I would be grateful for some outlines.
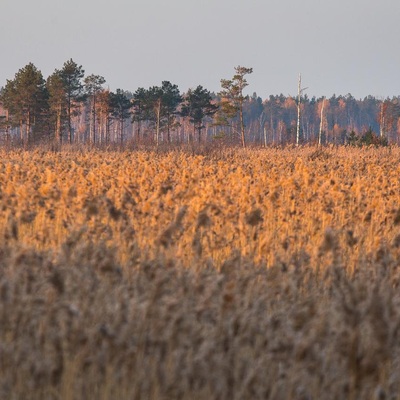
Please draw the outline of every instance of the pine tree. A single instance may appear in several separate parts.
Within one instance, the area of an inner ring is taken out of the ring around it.
[[[47,88],[49,95],[49,103],[50,117],[51,121],[54,126],[55,134],[55,138],[61,145],[62,141],[62,128],[66,121],[66,105],[67,107],[65,92],[65,86],[60,71],[56,70],[47,80]]]
[[[105,79],[101,76],[92,74],[92,75],[86,77],[84,81],[87,95],[89,96],[91,104],[90,103],[91,108],[90,129],[90,140],[92,144],[96,144],[96,108],[97,96],[103,88],[103,84],[105,83]]]
[[[133,95],[132,104],[132,122],[137,122],[137,141],[140,142],[142,121],[146,121],[148,118],[148,100],[147,102],[148,95],[148,91],[143,88],[138,88]]]
[[[163,112],[165,116],[167,129],[167,140],[169,144],[171,141],[170,130],[174,123],[177,112],[177,108],[182,101],[182,97],[179,91],[178,86],[168,81],[163,81],[161,89],[162,90],[162,94]]]
[[[110,93],[111,115],[115,118],[119,125],[119,137],[121,145],[123,144],[123,138],[124,126],[125,120],[131,116],[131,111],[132,104],[128,98],[121,89],[117,89],[116,93]]]
[[[81,105],[86,99],[84,88],[82,81],[84,74],[83,68],[70,59],[64,63],[63,67],[60,72],[64,87],[66,102],[66,118],[68,137],[69,144],[74,140],[72,124],[72,118],[80,114]]]
[[[33,140],[36,133],[39,133],[39,128],[44,121],[48,105],[48,95],[42,73],[35,67],[33,63],[30,63],[16,73],[14,80],[8,80],[3,92],[2,99],[4,106],[8,111],[14,126],[19,123],[21,139],[25,144],[30,144]]]
[[[158,147],[160,140],[160,135],[161,125],[163,114],[163,93],[162,88],[156,86],[152,86],[154,87],[149,88],[148,93],[146,97],[146,107],[149,111],[148,118],[155,123],[155,142]]]
[[[226,108],[230,115],[235,115],[239,114],[240,126],[240,135],[243,148],[246,146],[245,133],[245,129],[243,113],[243,104],[246,98],[243,94],[244,88],[248,86],[247,79],[246,81],[245,76],[252,73],[254,69],[239,66],[235,68],[235,74],[231,80],[222,79],[221,82],[222,91],[219,94],[226,103],[221,105]]]
[[[101,90],[96,97],[96,116],[99,133],[98,142],[109,144],[110,142],[110,130],[112,122],[112,110],[111,99],[112,93],[108,90]]]
[[[189,89],[187,93],[184,98],[184,102],[181,111],[181,115],[185,117],[189,117],[190,121],[193,125],[194,131],[198,133],[198,140],[200,144],[201,138],[201,132],[204,127],[203,124],[205,118],[213,116],[218,110],[218,106],[212,103],[212,97],[210,92],[206,89],[200,85],[194,90]]]
[[[160,140],[161,129],[166,128],[168,142],[171,142],[170,131],[175,121],[175,118],[178,113],[177,109],[178,105],[182,102],[182,98],[179,92],[178,86],[170,83],[169,81],[163,81],[161,87],[155,86],[149,88],[144,97],[144,107],[146,118],[155,124],[155,140],[158,147]]]

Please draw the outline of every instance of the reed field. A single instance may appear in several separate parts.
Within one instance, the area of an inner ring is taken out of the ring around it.
[[[220,149],[206,152],[184,151],[78,151],[0,151],[0,399],[126,399],[239,400],[243,399],[312,400],[363,399],[367,400],[400,399],[400,148],[289,147],[260,149]]]

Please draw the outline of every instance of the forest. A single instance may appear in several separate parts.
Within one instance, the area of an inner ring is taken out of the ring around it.
[[[400,129],[400,96],[389,98],[377,98],[369,95],[363,99],[355,99],[351,94],[316,98],[301,92],[300,96],[282,95],[270,95],[263,98],[256,93],[245,95],[244,90],[249,84],[245,77],[253,72],[252,68],[236,67],[234,76],[230,79],[221,79],[221,91],[217,93],[211,92],[200,85],[182,92],[177,85],[165,80],[160,85],[147,88],[108,90],[104,76],[94,74],[86,75],[82,66],[70,59],[45,80],[41,71],[32,62],[20,69],[13,78],[6,81],[0,92],[0,143],[27,146],[46,143],[69,144],[79,143],[95,145],[122,145],[127,146],[196,143],[216,143],[266,146],[292,144],[399,144]]]

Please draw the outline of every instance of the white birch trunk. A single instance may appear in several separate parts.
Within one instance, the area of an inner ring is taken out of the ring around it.
[[[320,127],[319,132],[318,145],[321,146],[322,142],[322,138],[323,120],[323,114],[325,102],[325,98],[323,98],[322,103],[320,118]]]
[[[300,140],[300,111],[301,93],[301,74],[299,74],[298,87],[298,94],[297,113],[297,127],[296,140],[296,144],[298,147]]]

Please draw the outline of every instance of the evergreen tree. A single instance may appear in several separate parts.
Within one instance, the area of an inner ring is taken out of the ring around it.
[[[20,111],[18,106],[17,95],[17,91],[16,84],[15,80],[7,80],[4,88],[2,88],[1,97],[1,101],[4,107],[8,112],[10,125],[14,127],[21,124],[21,131],[20,133],[22,138],[22,125],[23,121],[22,119],[22,115],[23,114],[19,115]]]
[[[112,93],[108,90],[100,90],[96,97],[96,115],[97,125],[99,129],[98,142],[104,142],[108,145],[110,142],[110,135],[112,120],[113,120],[112,113],[112,108],[111,99]]]
[[[80,113],[81,104],[85,101],[86,98],[82,81],[84,74],[83,68],[70,59],[64,63],[62,70],[59,72],[64,85],[66,104],[65,103],[66,111],[66,119],[69,143],[73,142],[73,137],[72,118]]]
[[[105,80],[102,76],[92,74],[92,75],[86,77],[84,81],[87,95],[89,96],[90,100],[91,113],[90,124],[90,139],[91,143],[96,144],[96,109],[97,95],[102,91]]]
[[[168,142],[170,142],[170,131],[175,121],[175,118],[178,113],[177,109],[179,104],[182,102],[182,98],[179,92],[178,86],[170,83],[169,81],[163,81],[161,87],[155,86],[148,89],[148,91],[143,94],[143,111],[147,119],[155,124],[155,140],[157,145],[159,145],[161,129],[166,128]]]
[[[235,106],[228,100],[225,98],[219,98],[218,110],[215,116],[215,125],[218,126],[227,127],[233,129],[233,125],[232,121],[236,118],[237,114],[237,110]]]
[[[163,81],[161,89],[162,91],[162,99],[163,113],[165,116],[167,131],[167,140],[169,144],[171,142],[170,131],[174,123],[177,112],[177,108],[182,101],[182,97],[179,91],[178,86],[168,81]]]
[[[3,92],[2,99],[4,106],[8,111],[14,125],[20,125],[20,133],[22,141],[28,144],[32,142],[35,134],[40,132],[40,128],[43,124],[45,118],[48,105],[48,95],[42,73],[35,67],[33,63],[30,63],[16,73],[14,80],[8,80]]]
[[[132,105],[129,99],[124,93],[121,89],[117,89],[116,93],[110,93],[111,115],[118,121],[119,127],[119,139],[122,146],[123,140],[123,136],[124,126],[125,120],[131,116],[131,107]]]
[[[248,86],[247,80],[245,79],[245,75],[253,73],[253,69],[239,66],[235,68],[235,74],[231,80],[223,79],[221,81],[222,92],[221,90],[220,95],[229,105],[229,106],[225,103],[224,107],[230,112],[230,115],[233,115],[233,112],[236,111],[235,115],[239,114],[240,124],[240,133],[242,145],[244,147],[246,146],[245,133],[245,127],[243,113],[243,104],[246,98],[243,94],[244,88]]]
[[[148,91],[143,88],[138,88],[133,95],[132,104],[132,122],[137,122],[137,141],[140,142],[141,131],[141,127],[142,121],[148,120]]]
[[[201,138],[201,132],[204,127],[203,124],[205,118],[213,116],[218,110],[218,106],[212,103],[212,97],[210,92],[206,89],[200,85],[194,90],[189,89],[189,90],[184,98],[184,102],[182,106],[181,115],[185,117],[189,117],[191,123],[193,124],[194,132],[198,131],[198,140],[200,144]]]
[[[161,87],[154,86],[148,89],[146,100],[146,108],[148,111],[148,116],[149,120],[155,123],[155,141],[158,147],[160,140],[160,133],[161,125],[163,114],[163,91]]]
[[[67,105],[65,93],[65,86],[60,71],[56,70],[47,80],[47,88],[49,95],[49,102],[50,120],[54,127],[55,133],[55,138],[61,145],[62,141],[62,128],[66,121],[66,109]]]

